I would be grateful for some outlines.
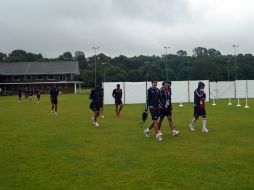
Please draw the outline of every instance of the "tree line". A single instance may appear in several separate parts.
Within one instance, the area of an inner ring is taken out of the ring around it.
[[[71,52],[65,52],[56,58],[46,58],[39,54],[30,53],[23,50],[15,50],[8,54],[0,52],[0,62],[43,62],[66,61],[78,61],[81,74],[75,79],[83,81],[85,85],[89,87],[94,85],[95,69],[95,61],[96,63],[96,74],[98,83],[104,82],[126,81],[135,82],[155,79],[162,81],[167,79],[180,81],[185,80],[201,80],[220,81],[235,80],[237,71],[237,80],[254,80],[254,58],[252,54],[223,55],[217,50],[213,48],[209,49],[202,47],[197,47],[193,49],[193,53],[190,57],[185,50],[180,50],[175,53],[177,54],[171,54],[159,56],[154,55],[152,56],[139,55],[141,56],[128,57],[123,55],[112,57],[106,55],[102,53],[86,58],[83,51],[75,51],[73,55]]]

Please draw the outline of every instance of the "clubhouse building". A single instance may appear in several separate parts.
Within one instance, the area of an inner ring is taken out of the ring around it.
[[[62,93],[76,93],[81,91],[81,81],[76,81],[74,77],[80,74],[78,62],[74,61],[63,61],[61,62],[28,62],[6,63],[0,63],[0,85],[1,95],[10,95],[17,94],[18,89],[27,89],[34,90],[39,89],[43,93],[48,93],[52,86],[56,85]]]

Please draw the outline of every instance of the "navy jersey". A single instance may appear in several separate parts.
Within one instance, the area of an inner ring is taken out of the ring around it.
[[[98,89],[99,93],[99,98],[102,103],[104,96],[104,89],[102,87]]]
[[[194,92],[194,107],[196,107],[200,109],[205,109],[205,102],[206,96],[205,92],[199,89],[196,89]]]
[[[50,92],[50,97],[54,99],[56,99],[58,97],[59,93],[59,92],[58,88],[55,87],[51,89]]]
[[[92,90],[91,89],[90,96],[89,97],[92,102],[96,104],[99,104],[100,100],[100,93],[98,89],[97,88]]]
[[[170,106],[171,106],[171,88],[170,88],[167,90],[166,90],[163,88],[161,88],[161,95],[163,99],[165,104],[163,105]]]
[[[122,89],[117,89],[117,88],[113,90],[112,95],[113,96],[115,100],[121,100],[122,96]]]
[[[161,94],[160,90],[158,88],[154,88],[150,87],[147,92],[147,106],[150,107],[159,107],[160,104],[162,106],[165,105],[165,102],[162,97]]]

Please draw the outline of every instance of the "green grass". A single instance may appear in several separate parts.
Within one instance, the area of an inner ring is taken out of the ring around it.
[[[125,105],[120,120],[115,120],[114,115],[114,105],[105,105],[105,119],[98,120],[101,127],[97,128],[93,127],[90,122],[91,112],[88,108],[88,100],[87,95],[60,95],[59,100],[59,113],[57,117],[50,115],[50,104],[48,96],[43,95],[40,104],[27,102],[17,103],[16,96],[0,97],[0,190],[73,190],[80,189],[84,190],[97,189],[109,190],[114,189],[147,189],[192,189],[196,190],[203,189],[254,189],[254,100],[249,100],[250,110],[235,106],[227,107],[227,101],[217,101],[216,107],[207,102],[208,129],[210,133],[206,134],[201,132],[201,120],[197,123],[195,132],[190,132],[187,127],[192,117],[192,104],[185,104],[181,109],[177,104],[173,104],[173,110],[175,125],[182,133],[177,137],[171,137],[165,120],[162,129],[165,138],[164,142],[156,142],[153,133],[150,138],[144,137],[143,130],[138,124],[140,120],[143,105]],[[146,124],[146,127],[150,122],[150,115]]]

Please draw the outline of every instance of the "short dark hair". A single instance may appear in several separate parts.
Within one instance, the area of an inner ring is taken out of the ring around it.
[[[198,84],[198,89],[206,87],[205,86],[205,84],[204,83],[200,81]]]
[[[163,83],[162,81],[162,85],[163,87],[165,83],[167,83],[171,85],[172,82],[170,81],[164,81]]]
[[[117,87],[120,87],[120,84],[117,84]]]
[[[152,83],[156,81],[156,82],[158,81],[154,79],[150,82]]]

